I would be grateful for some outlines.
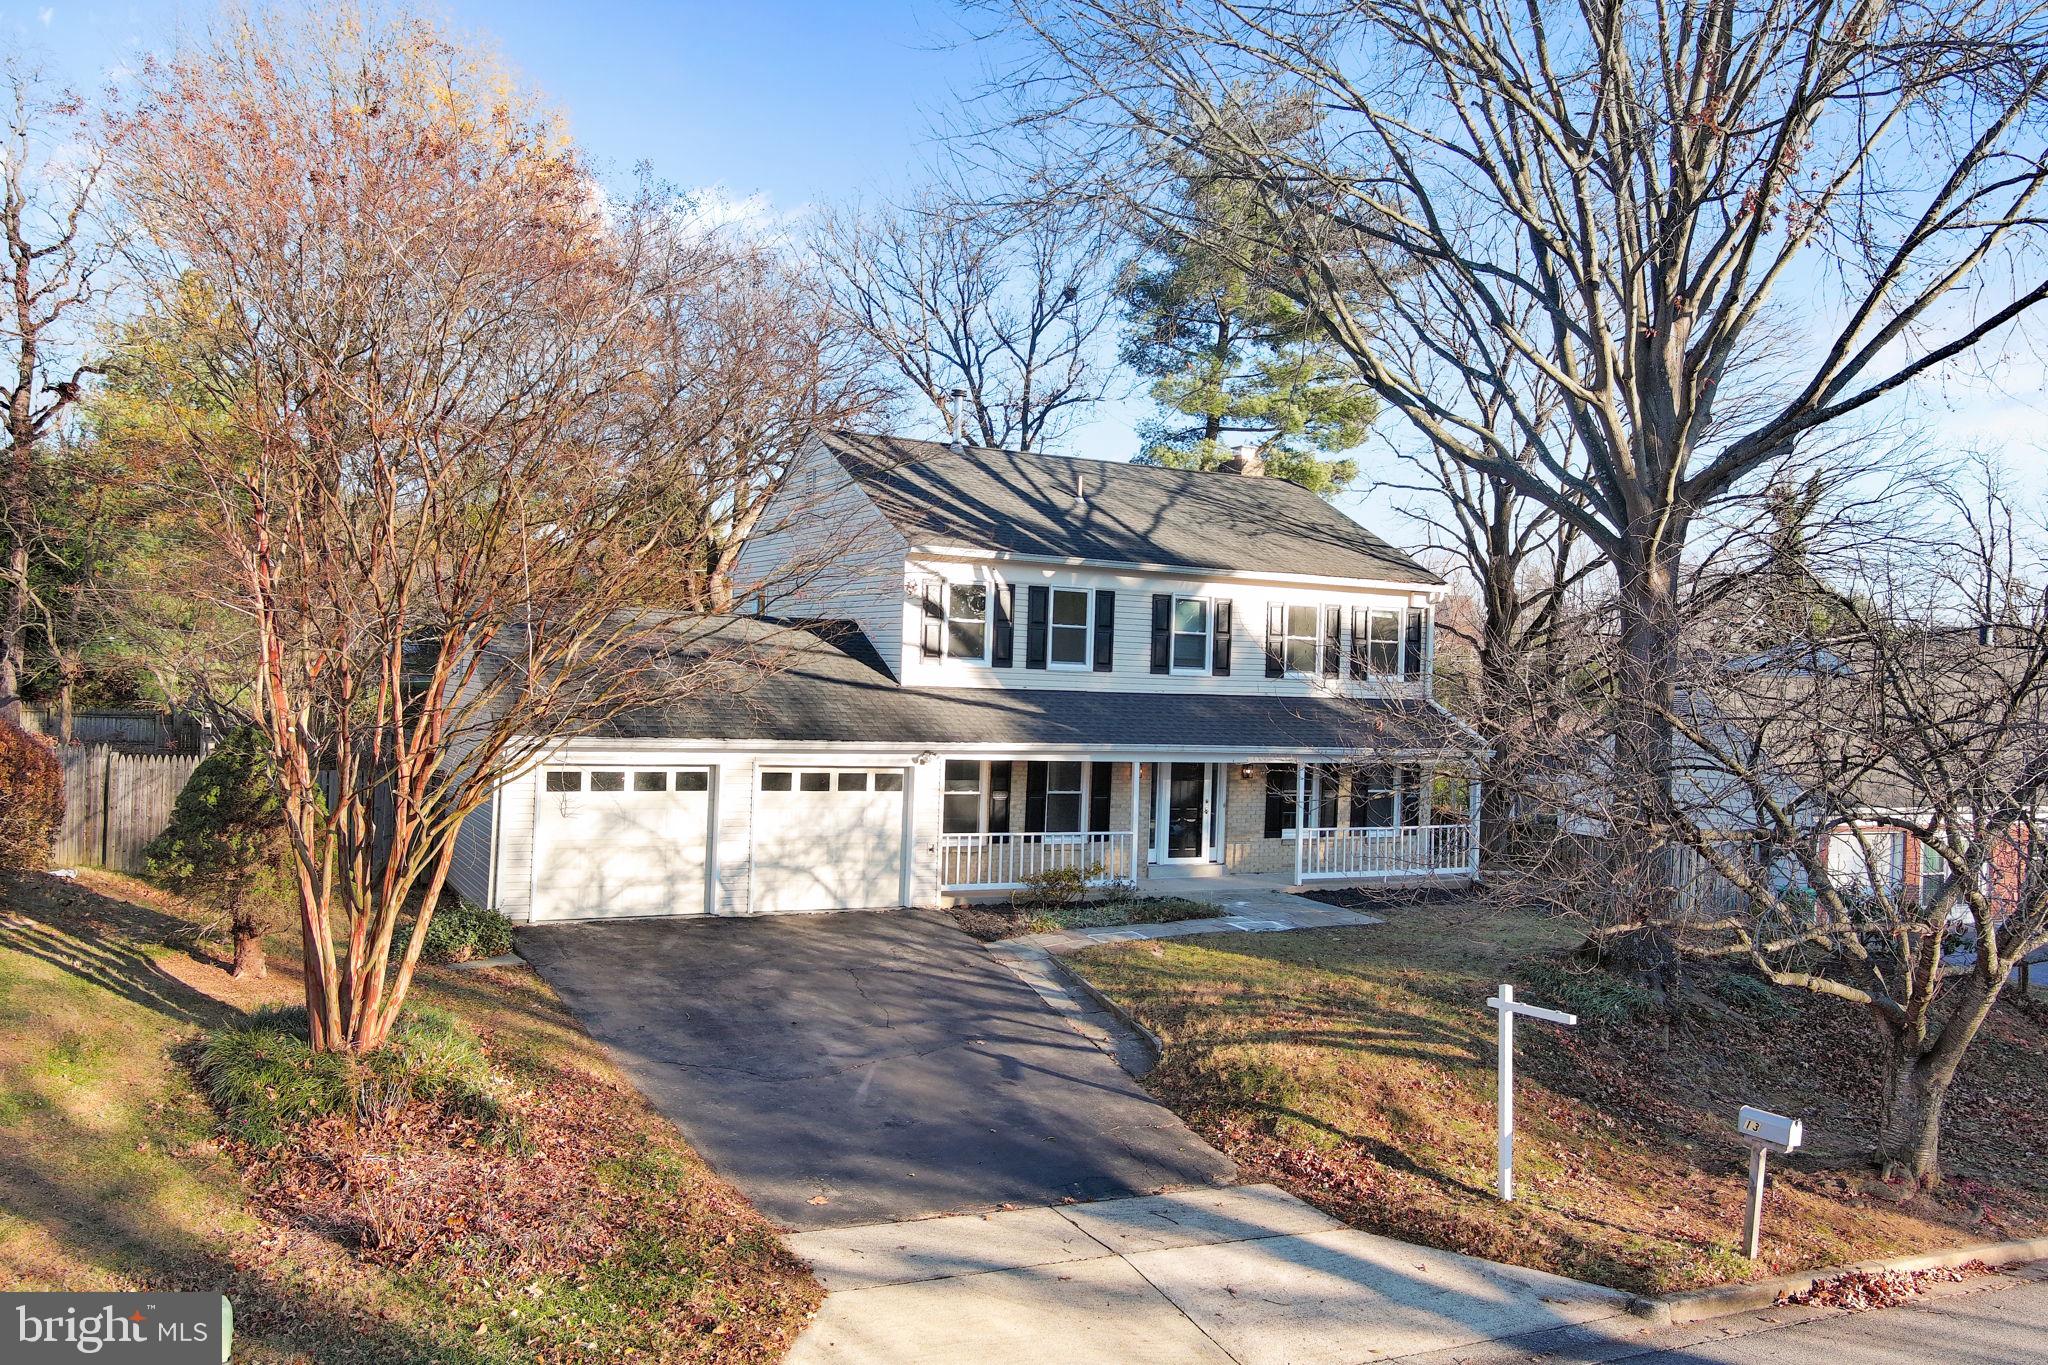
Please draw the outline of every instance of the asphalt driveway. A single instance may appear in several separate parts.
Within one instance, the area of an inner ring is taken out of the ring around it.
[[[1152,1193],[1160,1188],[1228,1184],[1234,1169],[939,911],[906,911],[549,925],[521,930],[518,948],[634,1081],[718,1170],[737,1183],[771,1219],[799,1230],[897,1221],[950,1212]]]

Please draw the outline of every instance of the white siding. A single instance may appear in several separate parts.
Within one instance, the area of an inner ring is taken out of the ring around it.
[[[908,563],[909,585],[901,611],[902,680],[906,686],[1043,688],[1079,690],[1185,692],[1194,691],[1298,697],[1332,693],[1351,696],[1423,697],[1429,693],[1427,668],[1422,682],[1349,680],[1347,666],[1344,679],[1265,677],[1265,638],[1268,604],[1337,606],[1341,612],[1342,648],[1349,655],[1354,606],[1403,612],[1432,602],[1430,589],[1369,591],[1149,573],[1042,567],[1008,562],[950,561],[932,558]],[[933,580],[1006,582],[1015,588],[1014,663],[1008,668],[921,655],[922,585]],[[1026,667],[1029,587],[1035,585],[1115,592],[1114,669],[1106,671]],[[1193,595],[1233,603],[1231,674],[1154,674],[1150,670],[1152,596],[1159,593]]]
[[[893,666],[901,651],[906,543],[835,459],[815,445],[799,456],[784,490],[771,502],[760,527],[741,552],[734,583],[741,611],[764,607],[765,614],[786,617],[851,619],[859,624],[886,663]]]
[[[495,796],[487,799],[464,819],[457,832],[453,856],[447,881],[463,900],[474,906],[491,908],[491,868],[492,822],[497,805]]]
[[[524,922],[531,916],[532,864],[535,794],[540,779],[537,771],[531,771],[498,788],[493,798],[499,805],[497,909],[514,922]]]

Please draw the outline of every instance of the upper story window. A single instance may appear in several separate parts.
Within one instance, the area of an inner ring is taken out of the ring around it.
[[[947,657],[980,663],[987,660],[988,630],[988,588],[982,583],[955,583],[948,586],[945,601],[946,616],[945,649]]]
[[[1321,613],[1315,605],[1289,605],[1284,610],[1281,655],[1286,673],[1290,675],[1312,675],[1318,670],[1318,649],[1321,637]]]
[[[1048,643],[1050,665],[1055,668],[1087,669],[1091,667],[1091,640],[1093,632],[1093,594],[1086,589],[1053,588],[1051,592]]]
[[[1364,650],[1367,675],[1373,677],[1394,677],[1400,675],[1403,628],[1401,612],[1389,610],[1371,610],[1365,614],[1369,637]]]
[[[1211,666],[1211,607],[1207,600],[1197,597],[1183,597],[1173,599],[1171,624],[1171,670],[1176,673],[1207,673]]]

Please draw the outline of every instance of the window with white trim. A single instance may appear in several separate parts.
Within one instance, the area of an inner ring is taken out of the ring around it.
[[[1353,770],[1350,819],[1354,828],[1390,830],[1396,827],[1399,780],[1397,770],[1391,766],[1375,765]]]
[[[942,833],[979,833],[983,827],[983,763],[978,760],[946,760],[943,778]]]
[[[1086,810],[1087,778],[1086,765],[1079,761],[1052,761],[1045,764],[1046,792],[1044,830],[1048,833],[1082,833],[1086,831]]]
[[[1288,605],[1283,612],[1282,656],[1286,674],[1312,677],[1318,671],[1322,613],[1316,605]]]
[[[1274,764],[1267,768],[1267,803],[1266,838],[1293,838],[1297,836],[1296,804],[1297,774],[1294,765]],[[1339,828],[1339,777],[1335,770],[1319,765],[1309,767],[1302,781],[1311,814],[1316,823],[1312,828]]]
[[[1050,666],[1056,668],[1088,669],[1092,666],[1091,651],[1093,618],[1093,594],[1090,590],[1055,587],[1050,594],[1048,653]]]
[[[1208,600],[1198,597],[1176,596],[1172,602],[1170,671],[1177,673],[1207,673],[1211,665],[1211,608]]]
[[[1367,614],[1369,637],[1365,651],[1369,676],[1376,678],[1397,678],[1401,675],[1403,624],[1401,612],[1374,609]]]
[[[977,663],[986,662],[988,642],[988,587],[981,583],[953,583],[948,585],[946,596],[945,651],[947,657]]]

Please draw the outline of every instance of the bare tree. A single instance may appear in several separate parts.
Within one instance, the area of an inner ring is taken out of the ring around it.
[[[1641,787],[1627,810],[1655,810],[1670,794],[1683,555],[1702,512],[1833,425],[1877,409],[1908,386],[2010,330],[2048,297],[2042,253],[2048,12],[2035,0],[1897,7],[1872,0],[1698,0],[1585,7],[1385,0],[1338,7],[1292,0],[1019,0],[1001,5],[1034,40],[1036,57],[1009,78],[1040,141],[1061,140],[1072,182],[1151,211],[1169,153],[1228,168],[1268,206],[1265,229],[1246,259],[1281,251],[1295,264],[1291,288],[1348,350],[1375,392],[1439,447],[1568,520],[1617,576],[1616,754]],[[1323,135],[1308,146],[1265,140],[1228,104],[1241,89],[1320,105]],[[1543,425],[1513,377],[1524,367],[1542,375],[1584,464],[1533,438]],[[1342,281],[1359,258],[1401,263],[1369,318],[1351,312]],[[1426,371],[1461,368],[1513,421],[1447,398]]]
[[[1670,719],[1682,743],[1677,799],[1659,817],[1711,876],[1692,912],[1664,921],[1683,953],[1747,965],[1778,986],[1849,1002],[1866,1010],[1886,1052],[1875,1156],[1888,1175],[1937,1180],[1943,1106],[1951,1081],[2018,964],[2048,944],[2048,854],[2041,837],[2048,800],[2048,612],[2037,583],[2014,574],[1997,547],[2010,542],[2011,523],[1997,503],[1964,509],[1958,542],[1931,548],[1904,540],[1884,547],[1880,561],[1850,584],[1808,583],[1801,600],[1827,603],[1810,628],[1761,653],[1735,658],[1699,640]],[[2000,614],[1978,618],[1977,592],[1992,583]],[[1720,637],[1735,633],[1725,618],[1712,628]]]
[[[51,500],[51,436],[80,395],[82,382],[94,367],[67,358],[80,345],[82,315],[100,296],[107,256],[87,212],[98,183],[100,163],[83,136],[83,107],[74,96],[54,91],[17,56],[0,61],[0,98],[5,100],[5,126],[0,131],[0,235],[6,251],[6,302],[0,306],[0,342],[6,349],[4,451],[0,451],[0,669],[0,719],[18,722],[34,598],[32,564],[43,539],[41,523]]]
[[[178,371],[165,461],[228,567],[216,600],[248,623],[257,668],[251,708],[274,756],[300,909],[306,999],[316,1048],[360,1052],[380,1047],[402,1008],[463,819],[560,740],[635,707],[706,683],[703,669],[677,658],[674,615],[645,609],[677,575],[701,570],[708,530],[665,508],[662,462],[645,460],[640,441],[675,394],[658,309],[692,287],[664,272],[653,234],[603,205],[575,151],[487,57],[455,45],[431,26],[353,11],[232,21],[213,38],[147,70],[111,132],[121,197],[138,233],[137,263],[159,311],[184,318],[185,341],[161,353]]]
[[[693,558],[662,600],[684,607],[723,612],[769,585],[735,582],[741,551],[752,536],[791,528],[760,523],[773,504],[801,520],[814,510],[806,499],[781,497],[802,448],[815,432],[855,424],[884,400],[860,347],[844,334],[812,277],[775,244],[704,226],[683,202],[647,185],[629,219],[637,236],[633,254],[647,286],[650,359],[648,394],[634,438],[636,459],[665,492],[649,511],[666,527],[664,535]],[[813,528],[800,553],[782,557],[777,577],[792,578],[835,562],[846,547]]]
[[[1084,205],[1051,202],[1005,206],[977,202],[964,195],[932,189],[902,208],[845,210],[825,218],[813,242],[821,279],[837,322],[865,340],[880,369],[924,403],[947,431],[992,447],[1041,450],[1104,395],[1112,378],[1111,358],[1104,354],[1105,328],[1114,320],[1117,236],[1102,214]]]

